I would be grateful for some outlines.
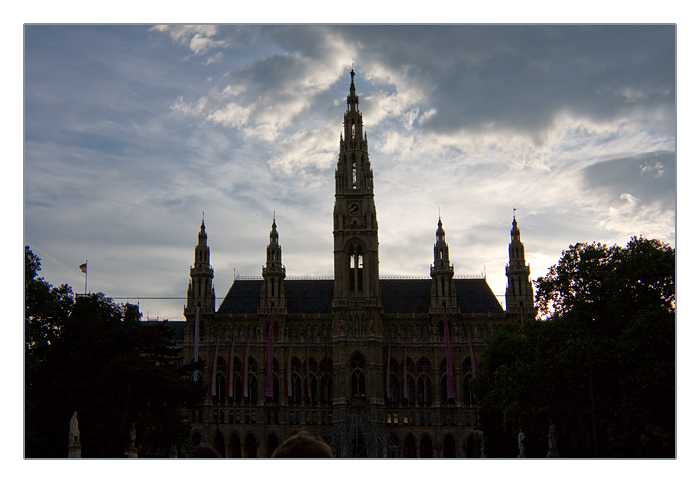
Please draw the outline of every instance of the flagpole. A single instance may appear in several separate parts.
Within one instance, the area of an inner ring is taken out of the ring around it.
[[[79,268],[81,271],[81,272],[85,274],[85,288],[84,295],[87,295],[87,266],[88,262],[87,259],[85,263],[80,265]]]

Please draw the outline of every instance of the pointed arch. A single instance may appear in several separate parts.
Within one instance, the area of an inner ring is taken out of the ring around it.
[[[326,404],[332,404],[333,400],[333,383],[332,360],[326,356],[321,361],[319,365],[320,377],[320,402]]]
[[[420,443],[420,458],[433,458],[433,443],[431,437],[427,434],[422,436]]]
[[[365,375],[366,363],[366,356],[359,350],[352,353],[349,363],[350,363],[351,376],[350,387],[351,391],[350,396],[352,398],[364,398],[366,393],[366,379]]]
[[[221,457],[225,457],[226,452],[225,443],[224,437],[222,433],[217,431],[213,438],[212,442],[214,449],[218,452]]]
[[[410,433],[404,438],[403,450],[403,454],[404,458],[416,458],[417,456],[416,445],[416,441],[413,435]]]
[[[259,445],[257,439],[253,433],[248,433],[245,438],[244,445],[244,453],[243,457],[248,458],[257,458],[257,451]]]
[[[443,440],[443,458],[456,458],[456,443],[454,437],[448,433]]]
[[[279,445],[279,439],[276,433],[272,432],[267,436],[266,443],[266,450],[268,459],[272,454]]]
[[[235,431],[230,434],[229,439],[229,452],[228,456],[231,458],[241,458],[242,456],[241,439]]]

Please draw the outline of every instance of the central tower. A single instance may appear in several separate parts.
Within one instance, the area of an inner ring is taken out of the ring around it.
[[[340,138],[340,151],[335,175],[334,240],[334,306],[363,307],[380,307],[378,263],[378,228],[373,189],[373,174],[369,159],[366,136],[363,132],[362,114],[359,110],[359,101],[355,91],[354,79],[355,73],[352,69],[350,91],[347,97],[347,108],[344,115],[344,128]]]

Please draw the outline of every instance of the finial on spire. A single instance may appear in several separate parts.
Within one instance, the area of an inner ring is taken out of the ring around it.
[[[516,209],[517,208],[513,207],[513,217],[515,220],[515,215]]]

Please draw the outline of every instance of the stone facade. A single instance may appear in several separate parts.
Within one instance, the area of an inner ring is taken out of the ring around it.
[[[373,190],[373,175],[352,71],[335,178],[336,194],[333,215],[334,279],[286,279],[276,222],[272,223],[265,265],[260,278],[236,278],[217,311],[205,227],[202,220],[187,299],[183,354],[185,361],[202,360],[206,369],[196,375],[197,382],[207,386],[207,401],[189,414],[194,444],[204,439],[227,457],[267,457],[285,439],[303,429],[326,439],[340,457],[462,457],[480,454],[475,439],[477,408],[467,387],[487,337],[506,321],[534,315],[532,288],[515,217],[511,239],[505,312],[484,278],[455,278],[442,221],[438,220],[433,264],[427,277],[379,279],[379,233]]]

